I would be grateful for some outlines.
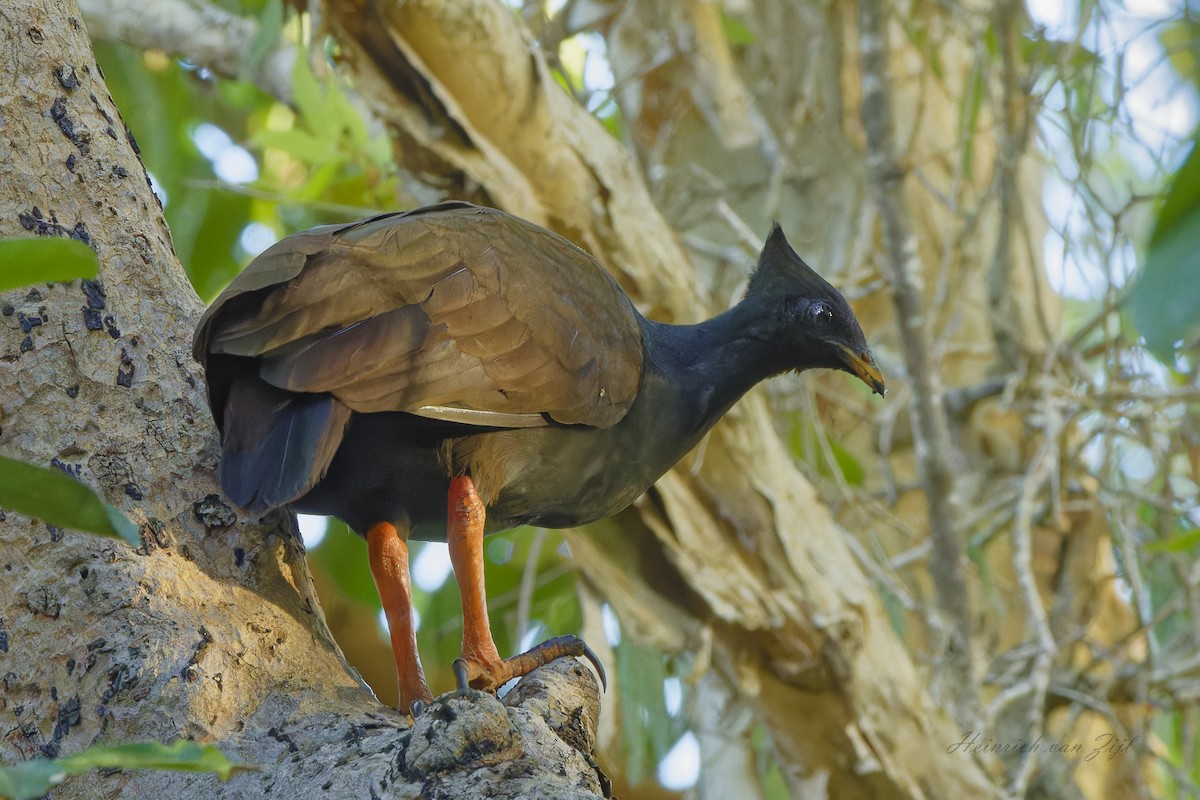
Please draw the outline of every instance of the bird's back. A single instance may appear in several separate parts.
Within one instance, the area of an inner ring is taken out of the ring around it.
[[[211,405],[223,435],[222,483],[232,499],[252,511],[289,503],[312,489],[329,467],[352,415],[399,412],[442,421],[447,434],[468,436],[482,429],[575,425],[609,428],[625,416],[636,394],[642,368],[640,319],[619,287],[589,255],[554,233],[501,212],[461,203],[450,203],[345,226],[325,226],[286,238],[259,256],[210,307],[197,328],[195,356],[206,363]]]

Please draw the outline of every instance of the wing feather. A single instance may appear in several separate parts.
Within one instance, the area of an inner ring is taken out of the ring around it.
[[[608,427],[620,420],[634,400],[643,366],[639,317],[621,290],[592,257],[554,233],[495,210],[455,202],[403,214],[386,215],[350,226],[320,228],[284,239],[255,260],[204,315],[197,333],[197,351],[257,358],[261,378],[275,387],[298,393],[328,393],[354,411],[402,411],[481,424],[504,419],[516,426],[554,421]]]

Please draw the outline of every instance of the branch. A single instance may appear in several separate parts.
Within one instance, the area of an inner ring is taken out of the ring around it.
[[[218,76],[234,79],[247,78],[269,94],[288,103],[291,97],[291,77],[297,54],[295,46],[277,37],[254,63],[250,60],[260,36],[260,26],[257,20],[238,16],[203,0],[79,0],[90,33],[95,39],[125,43],[139,48],[161,50],[209,69]]]
[[[933,545],[929,566],[942,613],[951,623],[943,681],[946,692],[952,698],[953,716],[964,729],[974,728],[980,714],[973,669],[971,613],[963,567],[963,547],[954,495],[960,457],[950,435],[920,278],[921,272],[915,261],[916,240],[904,194],[906,173],[898,159],[893,135],[890,97],[887,4],[877,0],[859,2],[860,50],[863,92],[861,114],[867,137],[868,180],[882,221],[883,251],[892,282],[892,295],[902,340],[906,370],[912,389],[912,422],[921,478],[926,497]]]

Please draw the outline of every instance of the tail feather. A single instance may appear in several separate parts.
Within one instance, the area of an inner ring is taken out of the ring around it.
[[[321,480],[341,442],[351,411],[329,394],[297,394],[276,388],[256,378],[247,377],[233,382],[227,396],[223,416],[226,423],[223,438],[224,450],[220,466],[220,482],[227,496],[240,507],[252,513],[260,513],[296,500],[308,492]]]

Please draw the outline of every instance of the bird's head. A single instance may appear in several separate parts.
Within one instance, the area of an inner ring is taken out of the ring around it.
[[[871,353],[856,317],[842,294],[807,265],[789,245],[778,223],[772,229],[763,248],[757,268],[749,283],[746,299],[763,309],[764,333],[772,341],[780,371],[816,368],[839,369],[855,375],[882,397],[886,391],[883,376]]]

